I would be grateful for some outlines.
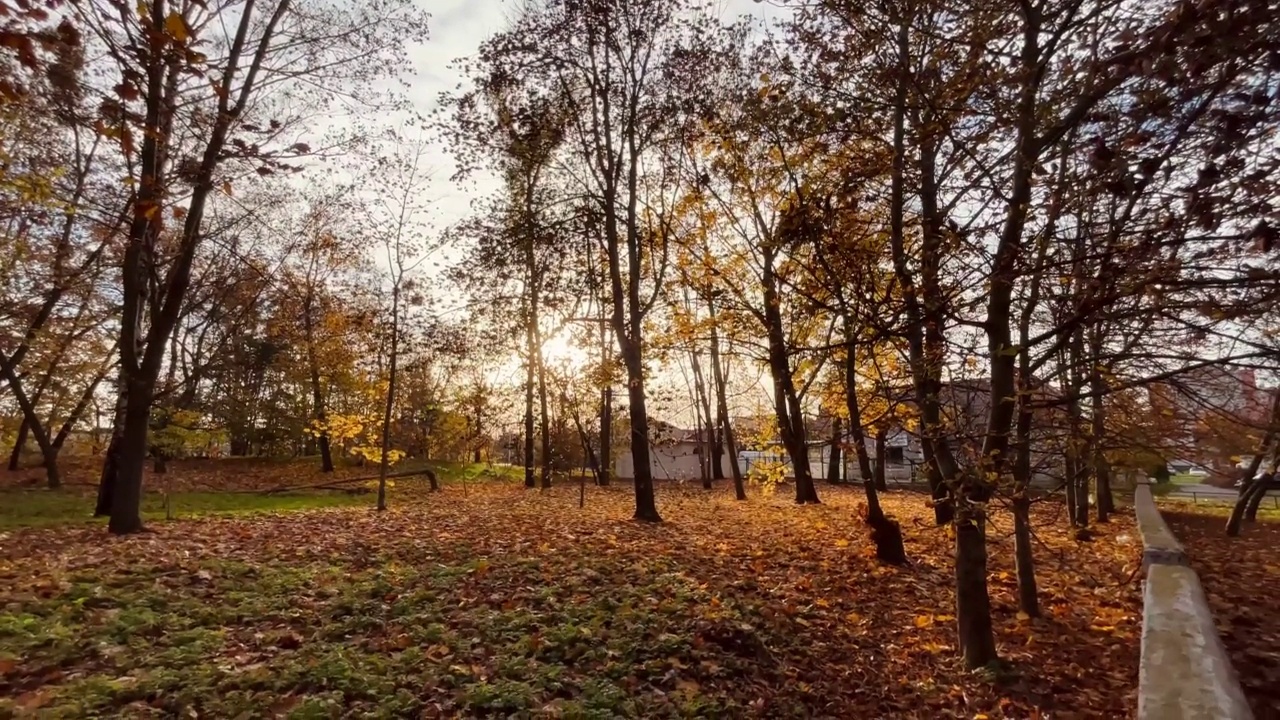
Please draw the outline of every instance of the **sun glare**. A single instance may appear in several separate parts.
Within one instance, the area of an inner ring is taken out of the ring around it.
[[[573,344],[567,332],[563,331],[544,340],[542,346],[544,361],[551,366],[562,367],[566,366],[573,370],[581,369],[591,361],[589,352]]]

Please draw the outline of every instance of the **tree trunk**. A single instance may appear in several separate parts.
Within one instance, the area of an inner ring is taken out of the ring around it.
[[[1078,463],[1076,479],[1077,484],[1076,495],[1076,515],[1078,527],[1087,528],[1089,521],[1089,474],[1087,465],[1082,461]]]
[[[551,437],[549,419],[546,380],[541,354],[541,343],[539,339],[537,358],[537,366],[540,412],[541,444],[541,462],[540,483],[542,489],[549,489],[551,485],[552,460]]]
[[[1029,514],[1030,508],[1030,500],[1024,490],[1021,495],[1015,496],[1013,500],[1015,559],[1019,604],[1019,609],[1031,617],[1039,617],[1038,590],[1032,548],[1032,540]]]
[[[532,349],[535,344],[531,327],[527,332],[528,345],[526,359],[525,400],[523,457],[524,471],[524,484],[526,488],[535,488],[537,484],[535,473],[535,427],[534,404],[536,373],[533,363]]]
[[[956,519],[955,554],[955,571],[957,606],[957,626],[961,651],[967,668],[983,667],[997,658],[990,612],[990,603],[987,584],[987,554],[984,521],[980,511],[962,500]]]
[[[1030,499],[1028,493],[1033,473],[1031,437],[1033,414],[1032,404],[1034,387],[1031,382],[1030,355],[1028,350],[1031,315],[1038,298],[1038,279],[1033,285],[1027,305],[1022,311],[1019,326],[1018,368],[1014,446],[1014,493],[1012,506],[1014,519],[1015,565],[1020,610],[1031,617],[1039,617],[1038,592],[1033,553],[1030,520]]]
[[[145,463],[151,407],[154,388],[144,380],[130,380],[126,401],[124,429],[121,435],[116,462],[116,477],[113,489],[108,530],[114,534],[127,534],[142,531],[141,506],[143,483],[143,472]]]
[[[393,284],[392,305],[393,316],[392,320],[387,394],[384,409],[379,470],[379,476],[376,509],[380,512],[386,510],[387,475],[390,464],[389,458],[390,446],[390,427],[393,411],[397,378],[398,342],[398,317],[401,274]]]
[[[32,401],[23,390],[21,382],[14,368],[14,363],[7,357],[0,353],[0,374],[7,381],[31,434],[35,439],[44,458],[55,457],[48,434],[42,424]],[[55,489],[61,486],[61,479],[56,462],[49,462],[45,466],[48,488]]]
[[[886,431],[883,427],[877,430],[874,440],[875,444],[875,463],[874,468],[875,474],[874,481],[877,489],[881,491],[887,491],[887,460]]]
[[[857,459],[867,504],[866,521],[870,528],[878,559],[891,564],[905,564],[907,560],[902,532],[899,523],[885,515],[880,503],[866,446],[859,399],[856,392],[857,368],[856,347],[853,343],[852,319],[846,315],[844,319],[846,336],[845,379],[846,390],[845,395],[846,408],[849,419],[849,432]]]
[[[1103,346],[1101,329],[1094,327],[1090,334],[1090,393],[1092,397],[1091,408],[1092,412],[1090,440],[1092,453],[1091,460],[1095,484],[1097,521],[1101,523],[1108,521],[1111,513],[1116,511],[1110,485],[1110,469],[1105,455],[1106,419],[1105,399],[1108,389],[1101,368]]]
[[[714,299],[710,299],[708,303],[711,325],[710,348],[717,407],[717,414],[720,420],[721,432],[730,463],[730,469],[733,479],[736,499],[741,501],[747,499],[744,480],[739,461],[735,436],[728,410],[726,373],[721,363]]]
[[[1076,461],[1074,453],[1069,447],[1064,454],[1063,466],[1064,470],[1063,487],[1065,491],[1065,496],[1068,522],[1073,526],[1077,524],[1077,511],[1076,494],[1077,490],[1076,477]],[[1071,442],[1069,437],[1066,442]]]
[[[1274,466],[1265,473],[1249,488],[1250,492],[1246,502],[1244,517],[1246,521],[1256,521],[1257,514],[1261,503],[1272,483],[1276,474]]]
[[[940,434],[941,416],[938,400],[945,343],[946,306],[939,277],[943,241],[941,215],[938,208],[936,161],[939,128],[931,112],[922,112],[918,121],[918,198],[923,222],[918,252],[920,284],[919,288],[907,253],[906,216],[906,117],[914,63],[911,54],[910,31],[911,17],[902,18],[897,26],[898,79],[892,111],[893,142],[889,216],[891,246],[895,276],[902,287],[907,325],[908,357],[921,418],[922,438],[927,461],[949,487],[955,503],[957,624],[959,645],[968,667],[982,666],[996,659],[986,582],[985,533],[973,502],[984,500],[982,487],[963,475],[945,438]]]
[[[842,432],[840,415],[832,415],[832,435],[827,477],[827,481],[832,484],[841,482],[843,460],[841,450]]]
[[[117,382],[117,395],[113,415],[112,433],[104,456],[94,517],[104,517],[110,515],[118,474],[118,462],[124,426],[127,396],[127,382],[122,367]]]
[[[1111,489],[1111,471],[1102,449],[1100,441],[1095,440],[1095,484],[1097,511],[1097,522],[1104,523],[1109,521],[1109,515],[1115,511],[1114,499]]]
[[[699,464],[703,488],[709,490],[713,487],[712,482],[715,472],[712,464],[718,464],[717,445],[715,440],[716,432],[704,375],[697,351],[690,351],[695,396],[697,424],[700,448],[703,453]]]
[[[8,463],[8,469],[11,471],[17,471],[20,467],[20,463],[21,455],[25,446],[30,427],[28,422],[25,417],[20,426]]]
[[[610,484],[612,469],[612,388],[607,386],[602,390],[601,405],[600,446],[600,463],[599,484],[604,487]]]
[[[622,349],[628,374],[628,391],[631,432],[630,444],[634,461],[634,479],[636,503],[635,519],[644,522],[661,522],[661,516],[657,512],[650,456],[647,413],[642,362],[639,345],[629,343]]]
[[[708,427],[713,437],[712,454],[712,473],[713,479],[720,480],[725,478],[723,462],[724,444],[722,432],[720,429],[724,422],[717,414],[711,418]]]
[[[761,282],[764,308],[759,318],[764,323],[768,340],[768,361],[774,386],[775,408],[780,436],[791,460],[796,492],[795,499],[796,504],[820,503],[809,465],[804,420],[787,351],[786,339],[773,265],[773,252],[766,249],[763,254]]]
[[[1266,484],[1251,480],[1257,475],[1265,457],[1277,453],[1276,442],[1277,435],[1280,434],[1280,392],[1275,392],[1267,429],[1248,467],[1241,472],[1242,486],[1226,527],[1226,534],[1230,537],[1238,536],[1244,516],[1252,499],[1251,493],[1261,487],[1264,495]]]
[[[921,444],[926,461],[922,467],[928,484],[930,488],[936,526],[942,526],[950,524],[954,518],[954,504],[950,494],[950,490],[942,477],[936,462],[929,461],[933,456],[932,447],[928,440],[922,437]]]
[[[327,428],[327,415],[322,385],[315,337],[313,310],[314,300],[310,291],[304,303],[303,315],[304,335],[312,396],[313,414],[319,430],[316,440],[321,456],[323,473],[333,472],[335,468],[332,455],[331,443]]]

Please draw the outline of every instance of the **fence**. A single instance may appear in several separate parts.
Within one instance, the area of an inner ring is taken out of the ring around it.
[[[1237,501],[1237,496],[1224,493],[1200,493],[1192,491],[1182,493],[1176,492],[1168,494],[1162,497],[1174,500],[1184,499],[1189,495],[1195,505],[1203,501],[1206,504],[1220,503],[1233,504]],[[1270,500],[1272,509],[1280,509],[1280,496],[1269,494],[1263,498],[1263,502],[1260,507],[1266,507],[1266,500]]]

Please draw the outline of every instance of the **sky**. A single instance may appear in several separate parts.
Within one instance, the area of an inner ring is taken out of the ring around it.
[[[431,14],[430,37],[412,50],[416,74],[412,87],[412,95],[417,111],[425,115],[435,108],[440,94],[454,90],[463,78],[450,67],[454,60],[474,54],[485,38],[504,29],[519,3],[512,0],[418,0]],[[466,216],[471,201],[497,188],[490,180],[461,185],[450,181],[454,166],[446,150],[437,143],[432,146],[430,162],[435,177],[429,185],[429,193],[436,202],[437,217],[435,225],[444,227]],[[755,0],[719,0],[720,14],[727,20],[746,14],[759,19],[774,19],[782,17],[785,11],[775,5]]]
[[[411,82],[411,96],[417,113],[427,117],[437,107],[440,94],[455,91],[464,78],[451,67],[457,59],[473,55],[485,38],[506,28],[518,4],[510,0],[419,0],[431,14],[429,38],[415,45],[411,51],[415,72]],[[432,204],[430,224],[438,232],[466,217],[473,202],[498,189],[496,180],[482,176],[472,181],[457,183],[451,180],[455,166],[443,143],[434,141],[426,159],[433,177],[422,185]],[[773,4],[751,0],[720,0],[720,14],[726,21],[744,15],[764,20],[780,19],[786,11]],[[583,361],[584,351],[570,346],[565,337],[552,337],[544,347],[551,363]],[[682,400],[672,406],[654,408],[664,419],[687,424],[692,422],[692,412]],[[514,355],[512,361],[501,365],[491,379],[503,384],[519,382],[521,372]],[[684,387],[685,381],[678,368],[670,368],[654,384],[677,391]],[[460,250],[445,248],[439,255],[440,268],[456,260],[463,254]],[[426,275],[440,272],[426,265]],[[758,374],[744,369],[744,376]]]

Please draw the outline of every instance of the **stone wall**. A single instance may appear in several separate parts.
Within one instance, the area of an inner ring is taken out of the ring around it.
[[[1218,634],[1197,574],[1187,566],[1184,550],[1163,519],[1152,495],[1149,484],[1140,481],[1134,495],[1135,512],[1143,543],[1145,581],[1137,719],[1142,720],[1247,720],[1253,717]]]

